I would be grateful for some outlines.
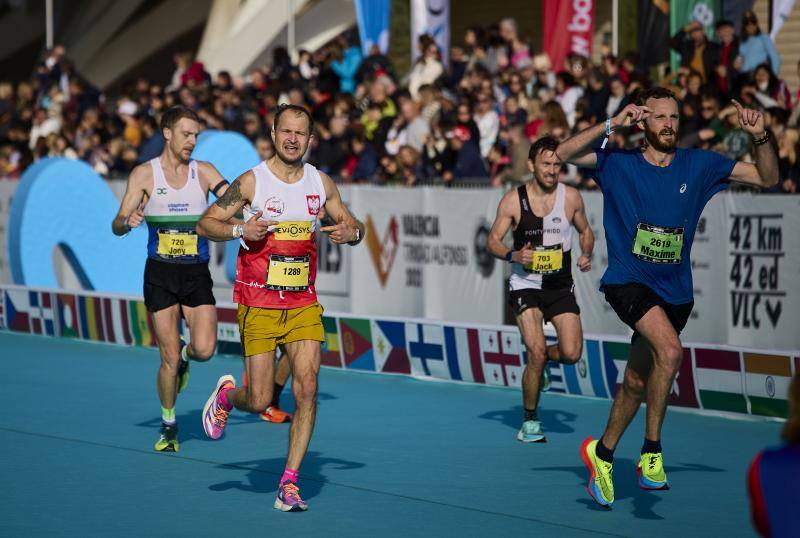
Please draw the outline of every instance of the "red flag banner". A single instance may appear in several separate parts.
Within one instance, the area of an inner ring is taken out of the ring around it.
[[[587,57],[591,56],[594,27],[594,0],[544,0],[543,5],[543,48],[550,58],[554,71],[558,72],[564,69],[564,61],[568,54],[576,53]]]

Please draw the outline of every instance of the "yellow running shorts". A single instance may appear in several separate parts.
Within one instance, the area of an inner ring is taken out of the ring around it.
[[[325,341],[324,330],[322,323],[323,307],[316,302],[309,305],[291,309],[271,309],[239,305],[237,315],[243,354],[246,357],[274,351],[278,345],[304,340]]]

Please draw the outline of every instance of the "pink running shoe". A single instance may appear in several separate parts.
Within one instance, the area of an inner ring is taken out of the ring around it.
[[[219,397],[222,389],[227,387],[231,388],[235,388],[235,381],[232,375],[225,375],[220,377],[214,390],[204,406],[203,413],[203,425],[206,435],[212,439],[219,439],[223,434],[228,418],[230,412],[223,407]]]
[[[279,486],[279,492],[274,504],[274,508],[286,512],[306,511],[308,507],[307,503],[300,498],[298,486],[293,482],[287,480]]]

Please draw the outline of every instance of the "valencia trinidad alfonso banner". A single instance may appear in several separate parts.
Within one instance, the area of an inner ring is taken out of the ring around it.
[[[365,223],[366,231],[363,246],[351,250],[352,281],[350,311],[368,315],[375,314],[487,323],[494,323],[503,317],[504,284],[503,263],[489,254],[485,247],[490,227],[502,193],[498,190],[460,191],[429,188],[405,189],[366,187],[351,192],[351,208]]]

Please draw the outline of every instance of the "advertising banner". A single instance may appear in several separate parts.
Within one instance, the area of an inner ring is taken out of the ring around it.
[[[594,28],[594,0],[543,0],[543,48],[550,58],[555,71],[561,71],[564,67],[564,60],[571,53],[579,54],[587,58],[591,57]]]
[[[411,0],[411,44],[412,62],[416,62],[419,55],[417,44],[420,35],[428,34],[435,40],[441,53],[443,63],[447,65],[448,61],[450,44],[450,0]]]
[[[350,253],[352,262],[351,310],[360,313],[433,318],[437,319],[493,323],[503,318],[503,264],[487,253],[485,247],[493,217],[501,195],[500,191],[448,190],[431,188],[409,189],[365,188],[352,191],[352,208],[366,224],[366,235],[363,245]]]

